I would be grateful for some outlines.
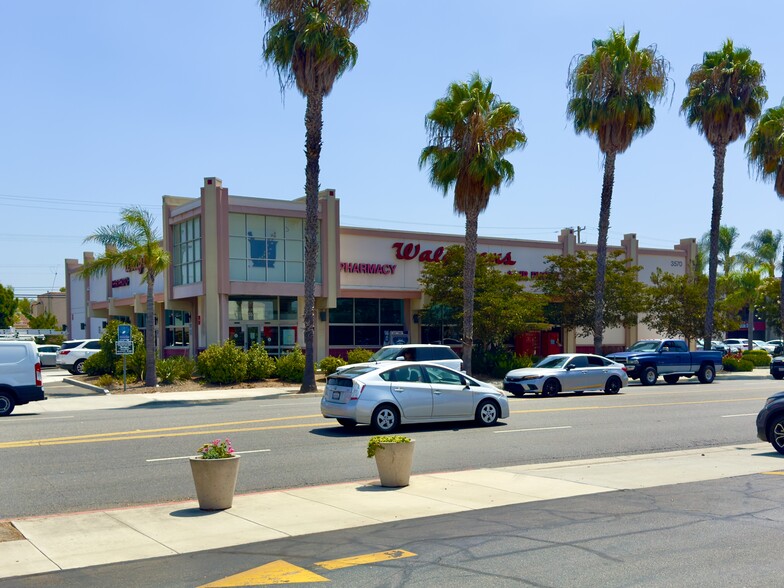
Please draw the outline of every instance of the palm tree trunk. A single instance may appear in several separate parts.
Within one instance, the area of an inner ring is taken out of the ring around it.
[[[747,329],[748,349],[753,351],[754,345],[753,341],[754,331],[754,316],[755,306],[753,302],[749,302],[748,314],[747,325]]]
[[[145,360],[145,386],[150,387],[155,387],[157,383],[155,350],[156,332],[154,305],[154,284],[155,276],[148,272],[147,277],[146,322],[145,336],[145,349],[146,353]]]
[[[478,232],[478,223],[479,209],[470,208],[466,213],[465,249],[463,275],[463,357],[464,369],[468,375],[472,375],[473,326],[474,318],[474,299],[476,264]]]
[[[604,320],[604,296],[607,255],[607,244],[614,178],[615,163],[617,152],[611,151],[606,154],[600,207],[599,228],[597,247],[597,268],[594,298],[594,352],[602,355]]]
[[[779,310],[780,316],[779,335],[779,339],[782,339],[781,335],[784,330],[784,251],[783,249],[782,260],[782,276],[780,280],[780,305]]]
[[[304,283],[305,305],[303,312],[304,324],[305,368],[300,392],[304,393],[317,391],[315,376],[315,281],[317,262],[319,252],[318,233],[318,199],[320,166],[319,165],[322,142],[322,121],[323,95],[318,92],[307,96],[305,119],[306,137],[306,179],[305,186],[306,208],[305,245],[305,268]]]
[[[714,329],[714,313],[716,290],[720,223],[721,219],[723,195],[723,178],[726,153],[726,144],[722,143],[713,146],[714,156],[714,176],[712,210],[710,234],[709,273],[706,314],[704,324],[704,350],[711,350],[711,340]]]

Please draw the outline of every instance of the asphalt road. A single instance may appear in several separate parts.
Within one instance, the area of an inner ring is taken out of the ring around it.
[[[364,456],[370,431],[363,426],[351,432],[320,416],[317,397],[292,397],[274,399],[160,403],[136,408],[10,416],[0,421],[0,459],[7,474],[0,477],[0,519],[191,499],[195,497],[187,459],[203,443],[217,437],[229,437],[243,458],[237,489],[239,493],[376,478],[375,465]],[[718,380],[710,386],[685,381],[674,386],[643,387],[635,384],[614,397],[602,394],[568,395],[551,398],[510,398],[512,417],[493,428],[479,428],[470,423],[405,427],[401,431],[418,439],[413,472],[419,473],[544,462],[755,442],[754,417],[768,395],[782,388],[778,381],[757,378],[753,380]]]

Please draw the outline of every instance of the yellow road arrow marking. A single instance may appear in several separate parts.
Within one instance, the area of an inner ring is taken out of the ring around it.
[[[416,556],[416,554],[405,550],[391,550],[374,553],[320,562],[314,564],[329,570],[335,570],[354,566],[410,557]]]
[[[199,587],[200,588],[222,588],[267,585],[319,582],[330,582],[330,580],[303,568],[294,565],[282,560],[277,560],[264,565],[248,570]]]

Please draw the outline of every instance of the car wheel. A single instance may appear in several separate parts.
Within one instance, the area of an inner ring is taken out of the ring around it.
[[[664,379],[667,384],[675,384],[679,381],[679,376],[675,375],[666,375],[665,374]]]
[[[784,378],[784,374],[774,373],[776,374],[771,374],[775,380],[782,380],[780,379]]]
[[[497,422],[499,414],[499,408],[495,402],[486,399],[479,403],[476,411],[475,418],[477,424],[484,426],[489,426],[494,424]]]
[[[376,432],[384,434],[392,432],[399,426],[400,418],[397,410],[394,406],[388,405],[383,405],[376,408],[372,416],[371,425]]]
[[[357,426],[357,422],[355,420],[351,419],[341,418],[337,418],[337,422],[341,425],[346,428],[353,428]]]
[[[15,406],[15,402],[13,397],[8,393],[0,392],[0,416],[8,416],[13,410]]]
[[[705,384],[709,384],[714,381],[715,375],[714,367],[710,364],[706,364],[701,367],[698,373],[698,378],[701,383]]]
[[[604,390],[605,394],[617,394],[622,386],[620,379],[616,376],[611,376],[607,381]]]
[[[543,394],[546,396],[554,396],[558,394],[561,390],[561,386],[558,380],[554,378],[549,378],[551,379],[546,380],[542,388]]]
[[[649,366],[644,368],[641,375],[640,380],[643,385],[648,386],[655,385],[658,375],[655,367]]]
[[[74,364],[72,373],[76,374],[77,375],[82,375],[85,373],[84,366],[85,360],[81,359]]]
[[[767,438],[775,450],[779,453],[784,455],[784,415],[777,415],[768,427]]]

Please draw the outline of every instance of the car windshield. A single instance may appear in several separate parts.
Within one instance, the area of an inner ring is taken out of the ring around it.
[[[377,351],[370,356],[370,361],[378,361],[393,360],[397,357],[403,354],[402,348],[383,348]]]
[[[639,341],[630,347],[627,351],[655,351],[659,345],[659,341]]]
[[[562,368],[570,358],[569,356],[551,356],[540,361],[535,367],[540,368],[547,368],[551,369]]]

